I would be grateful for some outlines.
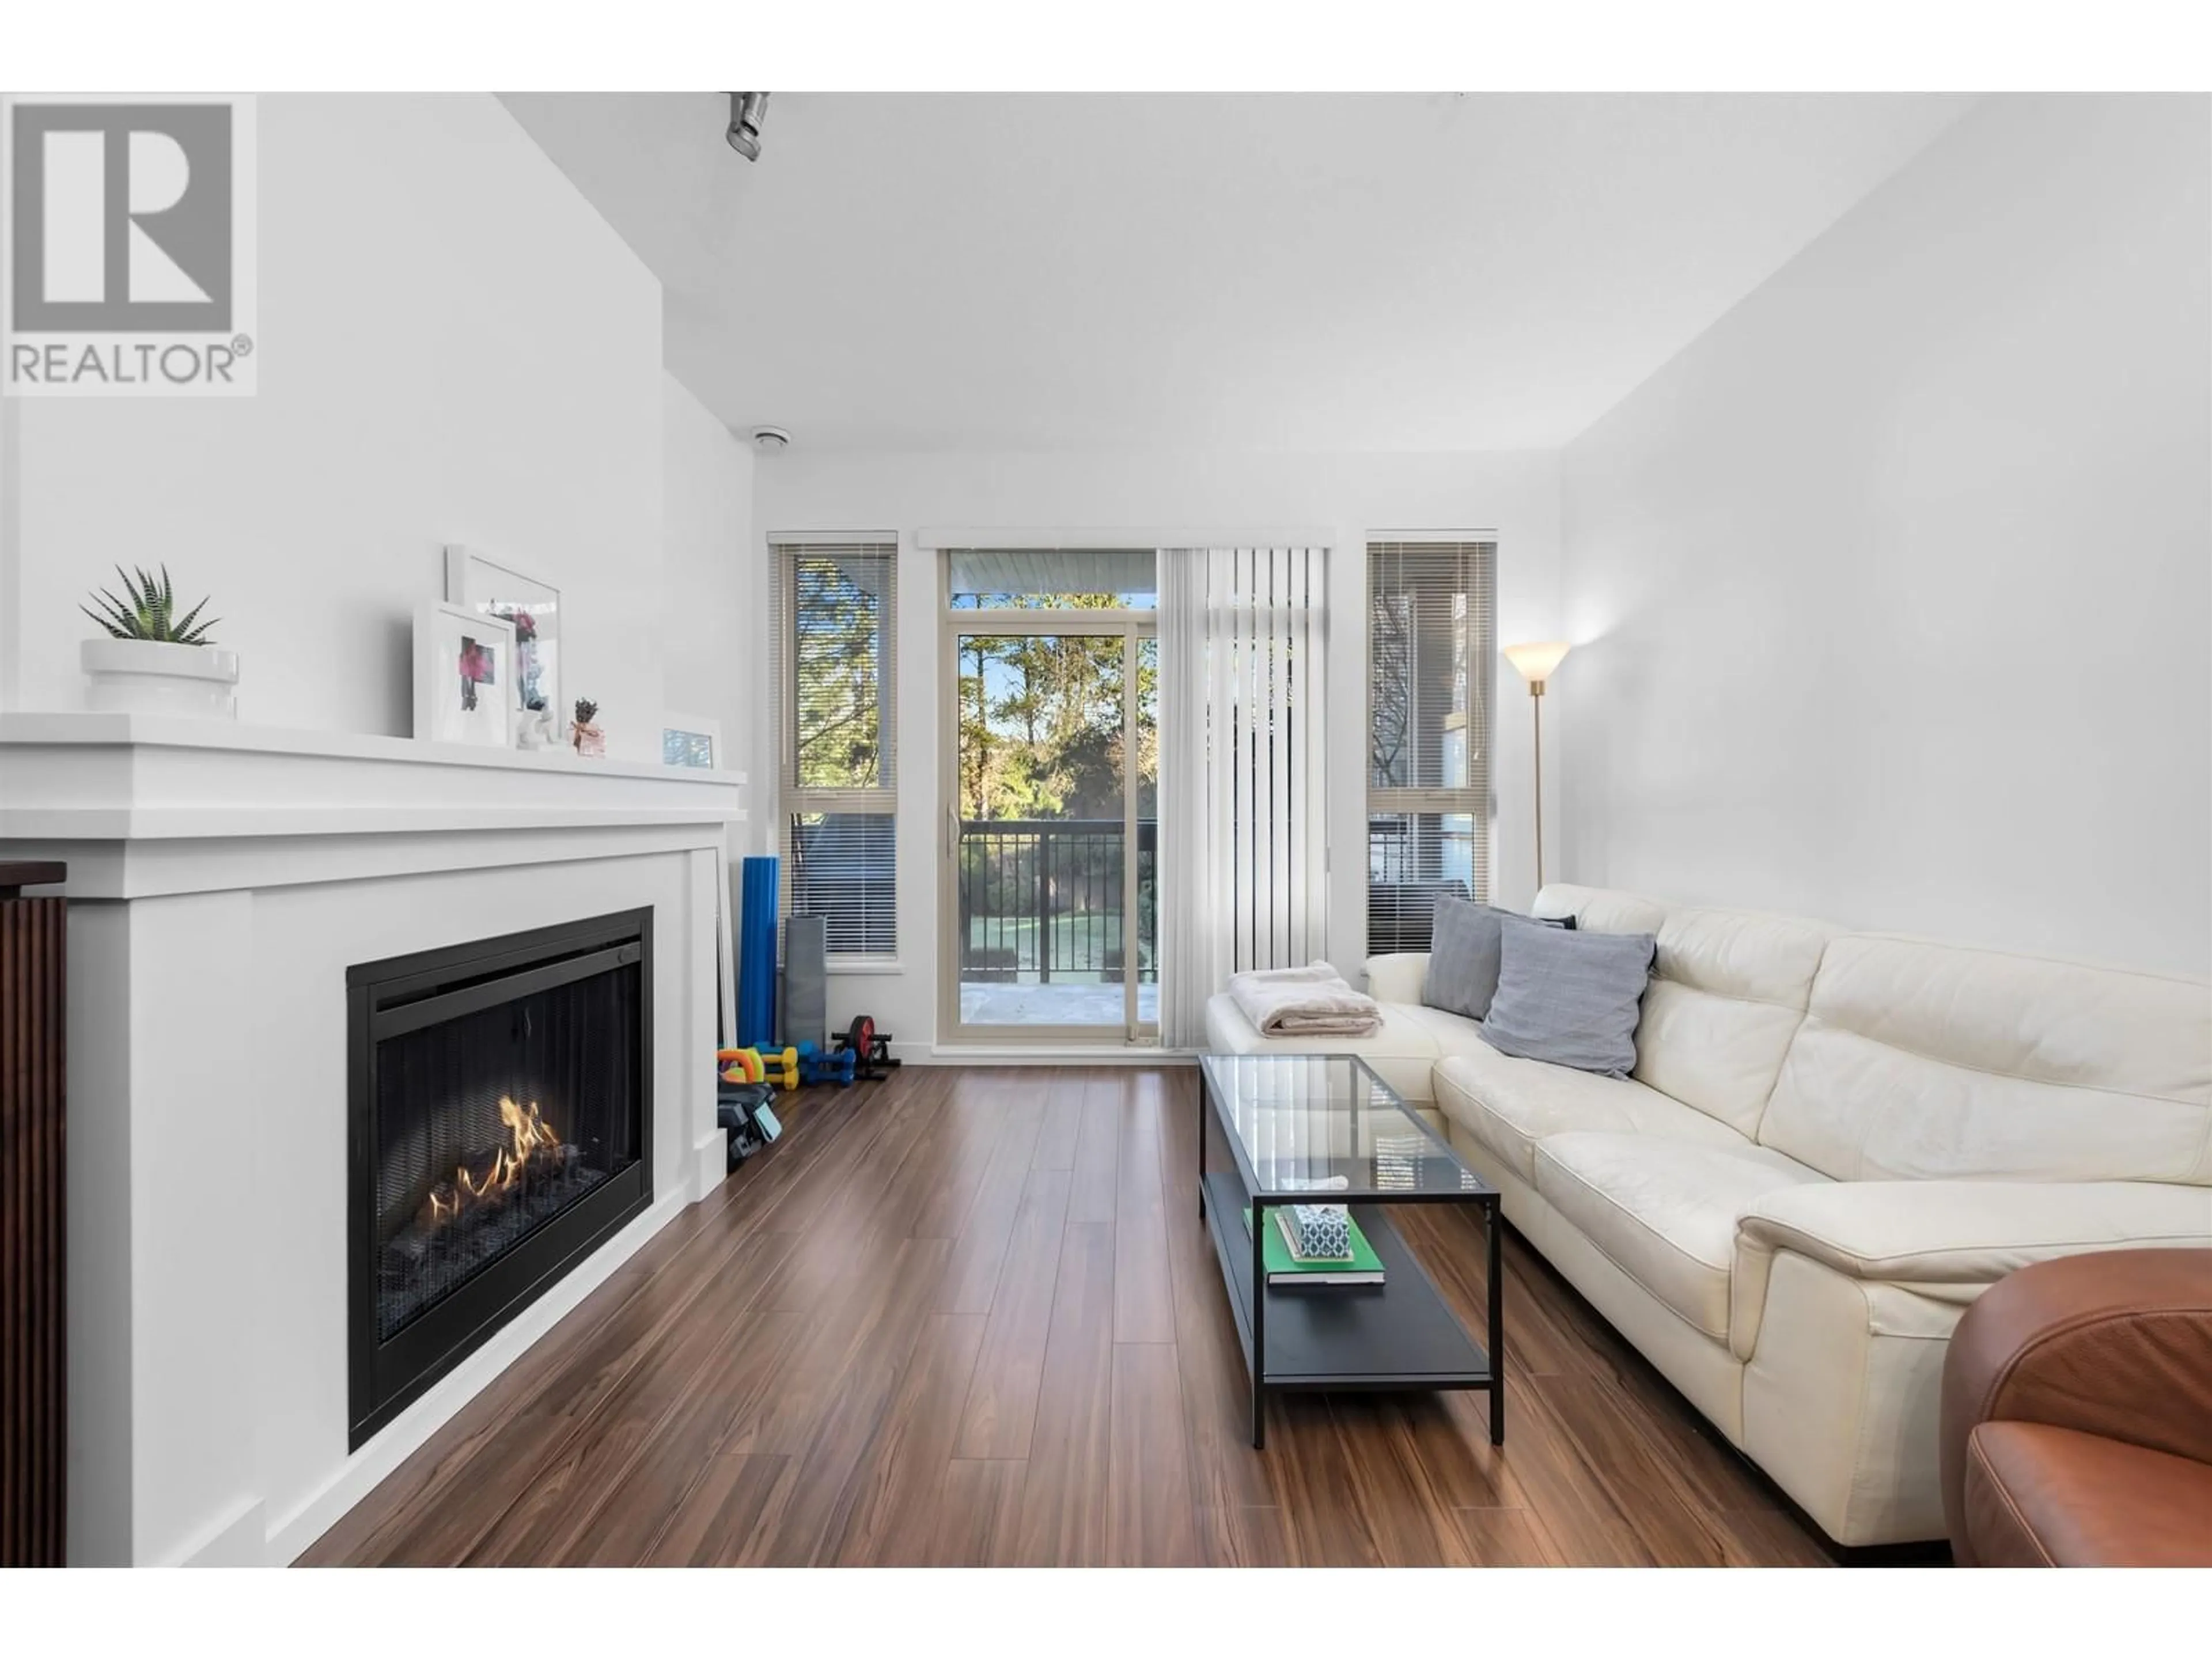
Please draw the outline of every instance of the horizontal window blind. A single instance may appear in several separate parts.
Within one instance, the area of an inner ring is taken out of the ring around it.
[[[782,913],[823,916],[831,956],[889,957],[896,953],[896,549],[895,542],[819,543],[794,540],[774,544],[772,562],[779,625],[775,631],[775,678],[781,696],[779,769]]]
[[[1427,951],[1436,901],[1444,896],[1486,902],[1489,893],[1492,671],[1495,659],[1495,543],[1473,540],[1385,541],[1369,544],[1369,951]]]

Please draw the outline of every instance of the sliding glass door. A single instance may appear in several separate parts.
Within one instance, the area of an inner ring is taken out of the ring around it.
[[[950,554],[945,647],[946,757],[944,823],[944,1026],[959,1040],[1157,1040],[1158,643],[1154,632],[1152,556],[1057,552]]]

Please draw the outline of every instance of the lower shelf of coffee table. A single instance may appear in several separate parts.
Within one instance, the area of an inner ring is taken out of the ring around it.
[[[1350,1211],[1384,1265],[1385,1284],[1374,1286],[1264,1286],[1264,1364],[1254,1358],[1251,1243],[1241,1215],[1249,1200],[1234,1171],[1214,1171],[1204,1178],[1205,1210],[1247,1363],[1268,1389],[1480,1389],[1490,1387],[1492,1374],[1486,1352],[1469,1334],[1387,1217],[1387,1206],[1354,1203]]]

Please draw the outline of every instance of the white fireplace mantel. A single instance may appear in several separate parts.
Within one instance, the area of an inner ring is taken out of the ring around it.
[[[742,774],[580,758],[566,750],[529,752],[424,743],[385,736],[265,728],[218,720],[92,713],[0,714],[0,841],[21,850],[71,848],[70,896],[110,898],[330,878],[367,854],[365,840],[430,836],[462,868],[472,860],[455,837],[499,830],[509,837],[480,847],[501,862],[528,861],[533,836],[550,857],[574,857],[590,841],[546,841],[538,831],[689,830],[744,820]],[[254,842],[252,866],[226,869],[215,843]],[[440,864],[441,848],[432,844],[407,855],[419,869]]]
[[[60,859],[69,865],[69,1293],[71,1560],[101,1564],[289,1561],[657,1231],[724,1177],[714,1080],[718,922],[744,781],[738,775],[202,720],[98,714],[0,714],[0,857]],[[347,1448],[345,967],[351,964],[646,905],[654,910],[653,1205],[355,1452]]]

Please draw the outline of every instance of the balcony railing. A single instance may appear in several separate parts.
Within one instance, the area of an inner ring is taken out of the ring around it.
[[[1001,820],[962,820],[958,851],[959,966],[962,982],[1052,983],[1055,979],[1097,983],[1120,981],[1124,972],[1125,828],[1120,819]],[[1138,971],[1140,983],[1157,980],[1156,929],[1157,822],[1145,819],[1137,824]]]

